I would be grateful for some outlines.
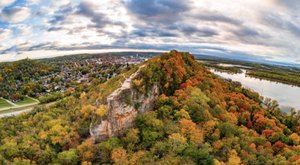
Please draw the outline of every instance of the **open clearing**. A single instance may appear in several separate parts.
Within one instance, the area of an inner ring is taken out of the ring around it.
[[[37,105],[40,103],[39,101],[33,98],[28,97],[26,96],[24,100],[14,103],[8,100],[2,99],[0,97],[0,118],[2,117],[14,115],[17,115],[23,112],[26,112],[31,110]]]
[[[4,108],[11,107],[14,105],[12,105],[5,100],[0,98],[0,108]]]
[[[37,101],[31,98],[27,97],[24,98],[24,99],[20,101],[15,103],[17,105],[23,105],[30,104],[38,102]]]

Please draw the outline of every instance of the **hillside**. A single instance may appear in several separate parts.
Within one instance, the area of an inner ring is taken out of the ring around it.
[[[279,112],[277,103],[271,101],[263,106],[260,96],[256,93],[242,88],[238,83],[228,82],[218,77],[207,70],[188,53],[172,51],[155,57],[140,65],[109,80],[102,84],[91,88],[88,93],[83,93],[79,96],[70,96],[49,107],[39,107],[31,113],[12,118],[6,118],[0,119],[0,164],[48,164],[52,163],[63,164],[202,164],[227,164],[231,165],[240,164],[300,164],[300,114],[293,113],[289,116],[284,116]]]

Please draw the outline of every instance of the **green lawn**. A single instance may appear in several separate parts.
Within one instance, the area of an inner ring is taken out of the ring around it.
[[[11,107],[12,105],[6,101],[2,99],[0,99],[0,108],[2,108]]]
[[[25,97],[24,99],[15,103],[15,104],[19,105],[23,105],[28,104],[36,103],[36,100],[34,100],[28,97]]]

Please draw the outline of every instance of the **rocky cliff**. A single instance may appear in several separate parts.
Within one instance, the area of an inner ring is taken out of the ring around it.
[[[132,80],[138,75],[139,70],[133,74],[127,79],[122,83],[122,86],[107,97],[107,107],[108,111],[107,118],[103,120],[104,119],[96,119],[96,121],[91,124],[90,133],[93,138],[97,141],[102,141],[107,139],[110,137],[122,135],[127,129],[133,127],[136,116],[140,113],[143,113],[152,109],[154,104],[155,99],[159,96],[159,90],[157,85],[154,85],[150,91],[146,94],[143,94],[136,90],[132,88]]]

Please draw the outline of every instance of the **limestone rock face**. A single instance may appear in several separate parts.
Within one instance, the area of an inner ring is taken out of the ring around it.
[[[107,139],[111,137],[122,135],[128,128],[132,128],[134,126],[134,122],[136,117],[139,113],[143,113],[152,109],[154,104],[155,99],[159,96],[159,92],[158,86],[154,85],[150,91],[147,95],[141,93],[129,87],[119,89],[107,98],[108,106],[107,104],[108,112],[107,119],[100,121],[91,124],[90,133],[93,138],[97,141],[102,141]]]

